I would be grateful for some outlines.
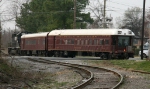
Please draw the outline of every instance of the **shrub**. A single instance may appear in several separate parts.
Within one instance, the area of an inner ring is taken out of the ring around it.
[[[139,50],[139,48],[135,48],[134,51],[134,55],[137,55],[135,56],[139,55],[140,48]]]

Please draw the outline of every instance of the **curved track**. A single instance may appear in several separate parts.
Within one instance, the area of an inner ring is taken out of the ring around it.
[[[70,88],[73,89],[80,89],[84,87],[90,83],[90,81],[91,83],[94,77],[92,72],[83,68],[78,67],[70,64],[68,63],[59,62],[47,60],[41,59],[34,59],[28,58],[28,60],[33,61],[45,63],[50,64],[56,64],[66,66],[71,67],[77,70],[78,70],[78,71],[80,74],[81,76],[82,74],[83,80],[78,83],[78,84],[73,86],[73,87]]]
[[[84,77],[82,81],[80,81],[76,86],[75,84],[72,88],[71,86],[71,89],[114,89],[118,88],[121,83],[123,82],[123,76],[120,74],[114,71],[103,68],[89,66],[85,65],[81,65],[68,63],[61,62],[48,60],[46,59],[33,59],[29,58],[30,61],[33,61],[45,63],[52,64],[52,63],[65,66],[72,67],[76,69],[80,70],[80,75],[81,73],[82,77]]]

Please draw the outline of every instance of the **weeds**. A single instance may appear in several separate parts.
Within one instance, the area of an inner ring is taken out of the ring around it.
[[[97,61],[94,60],[90,61],[90,62],[96,65],[100,65],[111,66],[116,66],[127,69],[141,70],[142,71],[150,72],[150,61],[143,60],[143,61],[129,60],[103,60]]]
[[[45,73],[37,71],[33,71],[29,70],[25,71],[19,67],[16,66],[18,62],[19,61],[15,59],[15,58],[11,56],[8,58],[12,58],[9,60],[7,60],[8,55],[3,55],[3,58],[0,58],[0,88],[3,88],[4,89],[9,87],[14,88],[18,87],[19,88],[33,88],[33,84],[37,84],[39,80],[41,80],[45,75],[46,77]]]

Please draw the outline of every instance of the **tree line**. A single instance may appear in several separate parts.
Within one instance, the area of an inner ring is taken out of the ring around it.
[[[20,14],[20,16],[16,17],[16,20],[17,26],[24,30],[32,32],[41,32],[50,31],[56,29],[69,29],[73,28],[74,14],[74,0],[33,0],[28,3],[26,3],[22,4]],[[76,26],[78,28],[86,28],[87,24],[93,22],[93,20],[90,16],[90,13],[85,13],[81,10],[84,10],[89,3],[88,0],[77,0],[76,3],[77,3],[76,6]]]
[[[10,0],[10,1],[15,4],[9,5],[12,6],[9,10],[14,11],[10,13],[13,14],[16,19],[15,18],[16,24],[16,26],[23,30],[31,32],[41,32],[50,31],[56,29],[71,29],[73,28],[74,14],[74,0]],[[75,0],[77,1],[76,8],[77,6],[76,13],[76,28],[101,28],[102,21],[103,15],[103,5],[99,0],[96,1],[98,1],[96,4],[89,2],[91,0]],[[117,28],[127,28],[132,30],[135,34],[136,35],[141,35],[142,25],[142,9],[138,7],[130,7],[124,12],[123,16],[117,18],[116,21]],[[150,10],[146,10],[146,12],[149,12],[149,13],[146,13],[145,25],[145,29],[144,33],[146,37],[149,35],[149,26],[148,26],[150,23],[149,18],[150,20]],[[95,16],[92,17],[90,16],[91,14]],[[20,2],[23,1],[23,4]],[[88,5],[88,10],[87,8]],[[106,13],[107,15],[107,10]]]

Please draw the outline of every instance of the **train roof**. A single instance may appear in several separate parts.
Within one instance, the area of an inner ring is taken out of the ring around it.
[[[22,35],[21,38],[26,38],[39,37],[46,37],[49,32],[42,32],[38,33],[26,34]]]
[[[66,29],[64,30],[54,30],[49,33],[49,36],[53,36],[60,35],[64,36],[67,35],[119,35],[134,36],[135,35],[131,30],[127,29]]]
[[[46,37],[48,33],[49,33],[49,36],[55,36],[62,35],[62,36],[69,35],[123,35],[130,36],[134,36],[134,34],[131,30],[127,29],[67,29],[63,30],[54,30],[50,32],[43,32],[38,33],[26,34],[22,35],[21,38],[25,38],[40,37]]]

